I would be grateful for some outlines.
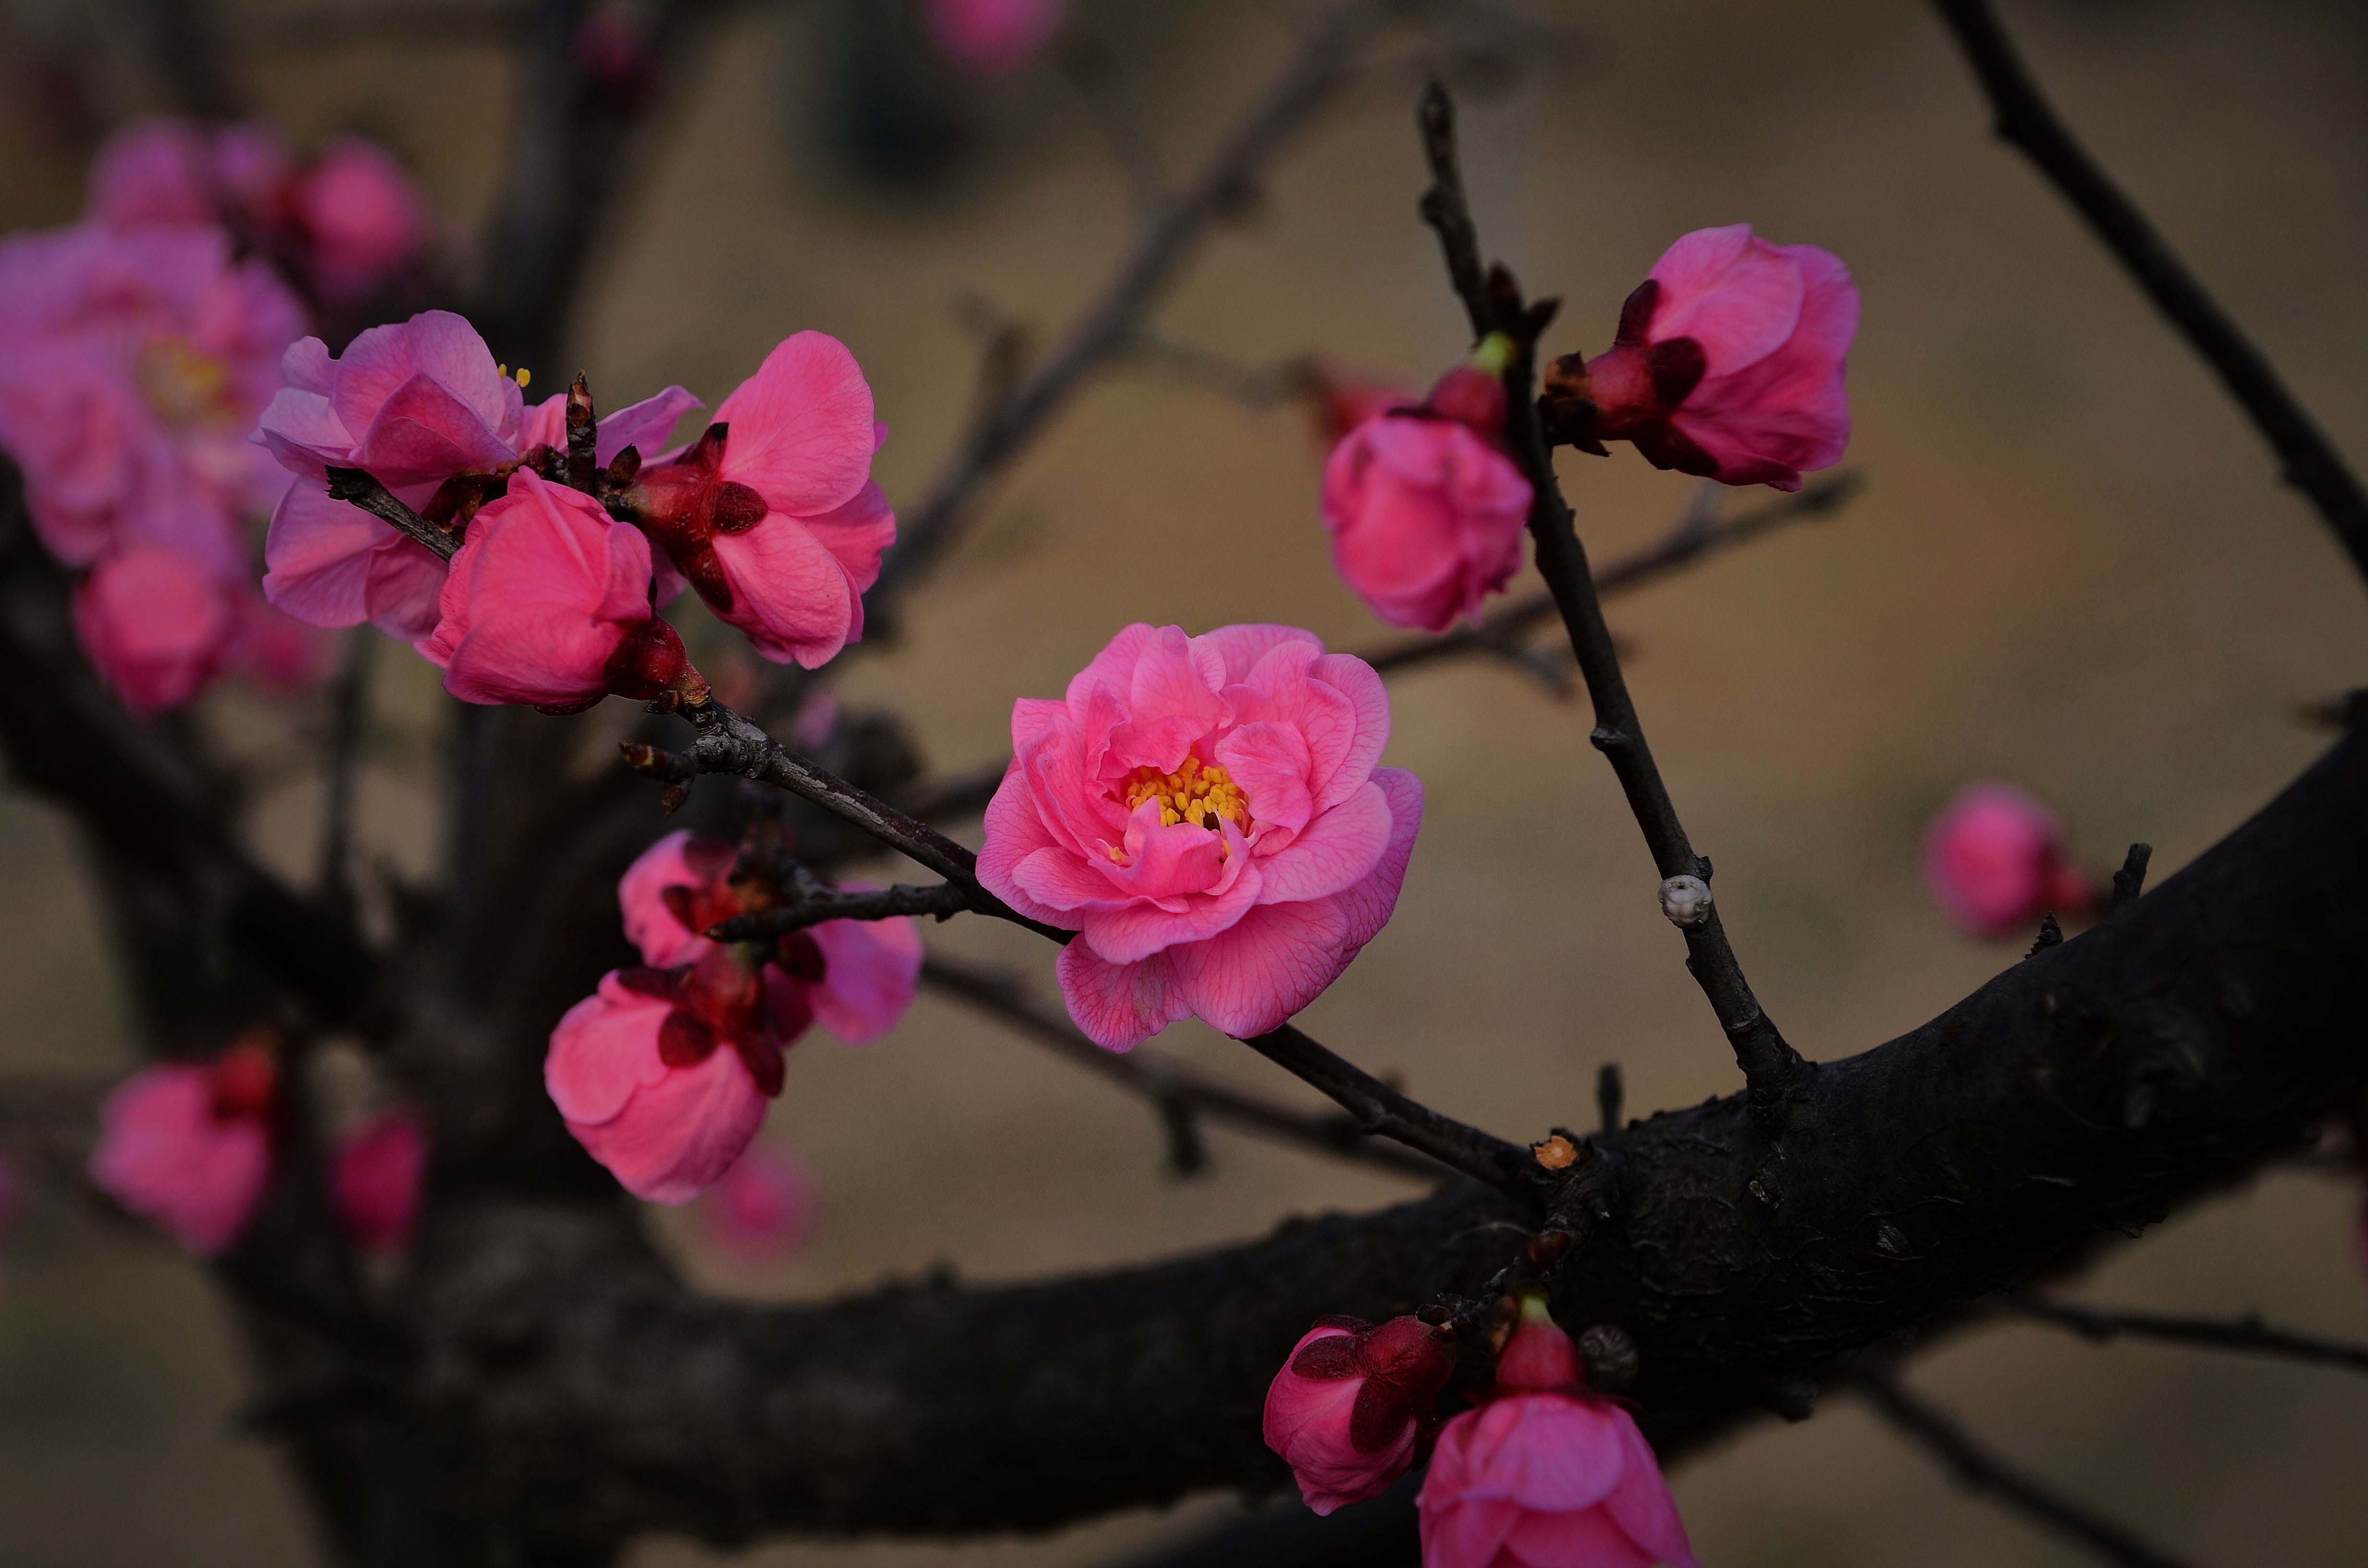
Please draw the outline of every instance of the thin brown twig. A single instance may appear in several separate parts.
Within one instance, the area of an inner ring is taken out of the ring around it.
[[[1058,1011],[1031,996],[1018,977],[933,953],[924,960],[921,976],[925,985],[972,1004],[1045,1044],[1066,1060],[1114,1080],[1162,1108],[1172,1108],[1281,1141],[1416,1178],[1437,1178],[1449,1169],[1433,1160],[1372,1139],[1345,1116],[1315,1114],[1267,1100],[1199,1074],[1179,1062],[1148,1047],[1121,1054],[1095,1045]]]
[[[1998,1298],[2005,1310],[2065,1329],[2098,1344],[2123,1336],[2201,1347],[2249,1353],[2368,1373],[2368,1346],[2294,1333],[2267,1324],[2255,1313],[2231,1320],[2096,1308],[2019,1293]]]
[[[2249,341],[2153,225],[2071,134],[2046,101],[1987,0],[1936,0],[1990,102],[1996,134],[2021,151],[2068,201],[2220,380],[2280,458],[2285,479],[2309,499],[2362,574],[2368,575],[2368,492],[2260,349]]]
[[[427,522],[364,469],[333,467],[326,469],[327,493],[332,499],[347,502],[385,521],[448,562],[461,549],[461,537]]]
[[[1532,487],[1531,527],[1539,568],[1564,621],[1596,715],[1591,741],[1610,760],[1664,881],[1663,907],[1687,941],[1690,971],[1707,996],[1744,1073],[1754,1122],[1770,1138],[1779,1137],[1811,1070],[1760,1006],[1740,969],[1708,888],[1712,867],[1695,852],[1645,737],[1569,506],[1562,495],[1534,400],[1535,345],[1554,303],[1523,304],[1518,287],[1501,266],[1483,276],[1477,237],[1463,194],[1455,143],[1452,103],[1436,82],[1424,95],[1417,119],[1433,183],[1421,200],[1421,212],[1439,234],[1452,280],[1478,336],[1503,331],[1516,346],[1504,375],[1508,399],[1507,435],[1512,457]],[[1682,904],[1670,901],[1671,883],[1683,877],[1691,894]]]

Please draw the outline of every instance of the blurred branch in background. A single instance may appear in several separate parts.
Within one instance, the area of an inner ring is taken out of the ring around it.
[[[2070,1331],[2096,1344],[2125,1337],[2182,1346],[2253,1354],[2368,1373],[2368,1346],[2341,1342],[2275,1328],[2251,1314],[2230,1320],[2096,1308],[2011,1292],[1998,1299],[2006,1312]]]

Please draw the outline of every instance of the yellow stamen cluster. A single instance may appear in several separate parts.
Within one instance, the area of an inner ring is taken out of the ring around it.
[[[241,409],[228,363],[180,337],[161,337],[148,344],[139,357],[135,374],[142,392],[154,412],[169,426],[217,428],[242,422]]]
[[[1246,831],[1249,823],[1249,811],[1243,792],[1222,765],[1202,766],[1198,757],[1188,756],[1177,771],[1166,774],[1149,767],[1138,767],[1123,783],[1121,794],[1130,812],[1147,801],[1158,801],[1163,824],[1187,823],[1218,832],[1219,819],[1228,820]]]
[[[506,364],[497,366],[498,372],[506,379],[514,379],[522,391],[529,386],[531,377],[530,370],[522,367],[513,373]]]

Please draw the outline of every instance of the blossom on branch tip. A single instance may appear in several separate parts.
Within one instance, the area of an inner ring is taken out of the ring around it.
[[[271,1050],[252,1040],[234,1045],[212,1063],[161,1062],[140,1071],[111,1092],[99,1108],[100,1133],[87,1166],[91,1180],[129,1211],[153,1220],[191,1253],[211,1256],[228,1248],[244,1230],[262,1198],[272,1165],[270,1127],[279,1072]]]
[[[1858,325],[1861,298],[1846,267],[1830,253],[1808,244],[1777,245],[1756,237],[1747,223],[1690,233],[1672,244],[1625,302],[1612,348],[1594,358],[1566,355],[1547,368],[1543,407],[1550,428],[1559,438],[1600,453],[1603,439],[1628,439],[1655,465],[1736,485],[1764,483],[1782,491],[1798,491],[1802,474],[1839,461],[1851,430],[1845,384],[1847,355]]]
[[[398,1106],[372,1117],[340,1138],[332,1154],[330,1181],[333,1208],[343,1232],[359,1249],[375,1255],[400,1252],[407,1244],[416,1220],[427,1154],[427,1128],[416,1111]]]
[[[1454,1355],[1436,1329],[1412,1316],[1401,1316],[1377,1327],[1347,1319],[1326,1320],[1302,1337],[1269,1388],[1261,1427],[1266,1443],[1291,1465],[1305,1505],[1319,1516],[1378,1495],[1417,1461],[1435,1430],[1436,1403],[1453,1368]]]
[[[754,1142],[701,1200],[707,1233],[724,1249],[748,1261],[776,1261],[795,1250],[803,1239],[813,1213],[812,1183],[802,1164],[785,1153]]]
[[[1500,377],[1511,342],[1498,335],[1486,341],[1474,360],[1447,372],[1420,407],[1387,405],[1341,437],[1326,464],[1320,505],[1338,573],[1375,612],[1391,624],[1442,631],[1463,616],[1476,618],[1484,597],[1501,588],[1520,568],[1531,488],[1503,449],[1506,399]]]
[[[1998,937],[2014,934],[2051,911],[2068,917],[2092,914],[2098,902],[2096,889],[2072,858],[2062,824],[2040,801],[2012,784],[1988,782],[1967,785],[1937,814],[1927,832],[1922,851],[1923,872],[1933,896],[1955,925],[1976,936]]]
[[[1013,759],[986,812],[979,881],[1022,915],[1081,934],[1064,948],[1056,969],[1071,1017],[1099,1045],[1126,1051],[1188,1014],[1243,1039],[1275,1028],[1328,987],[1393,913],[1421,818],[1422,789],[1410,772],[1374,767],[1389,734],[1389,703],[1378,674],[1353,655],[1327,654],[1313,633],[1280,625],[1227,626],[1199,637],[1137,623],[1118,634],[1071,683],[1063,700],[1021,699],[1013,707]]]
[[[723,401],[702,437],[669,460],[643,465],[619,500],[620,511],[644,528],[719,618],[738,628],[768,659],[817,668],[863,633],[863,594],[878,577],[881,556],[896,537],[894,515],[870,473],[872,457],[886,430],[874,420],[873,396],[852,354],[833,336],[807,330],[780,342],[751,378]]]
[[[1577,1356],[1569,1339],[1548,1317],[1542,1296],[1522,1297],[1520,1323],[1498,1358],[1497,1392],[1486,1403],[1452,1418],[1440,1433],[1417,1503],[1425,1568],[1699,1568],[1653,1451],[1626,1411],[1579,1384]]]
[[[511,474],[506,494],[480,509],[439,592],[439,620],[417,650],[445,670],[445,688],[471,702],[531,704],[546,711],[578,711],[609,694],[647,700],[667,691],[703,699],[706,685],[689,662],[678,635],[650,607],[652,564],[648,541],[637,529],[611,518],[594,498],[521,468]]]
[[[930,37],[942,57],[964,74],[985,81],[1011,76],[1034,61],[1058,31],[1067,13],[1067,0],[927,0],[925,15]]]

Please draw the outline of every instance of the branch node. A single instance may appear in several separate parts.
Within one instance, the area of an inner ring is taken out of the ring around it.
[[[1699,929],[1709,918],[1714,901],[1709,884],[1699,875],[1679,875],[1666,879],[1660,885],[1658,896],[1661,911],[1669,922],[1683,930]]]
[[[2153,849],[2150,845],[2141,842],[2130,845],[2123,867],[2113,874],[2108,917],[2119,915],[2142,895]]]

